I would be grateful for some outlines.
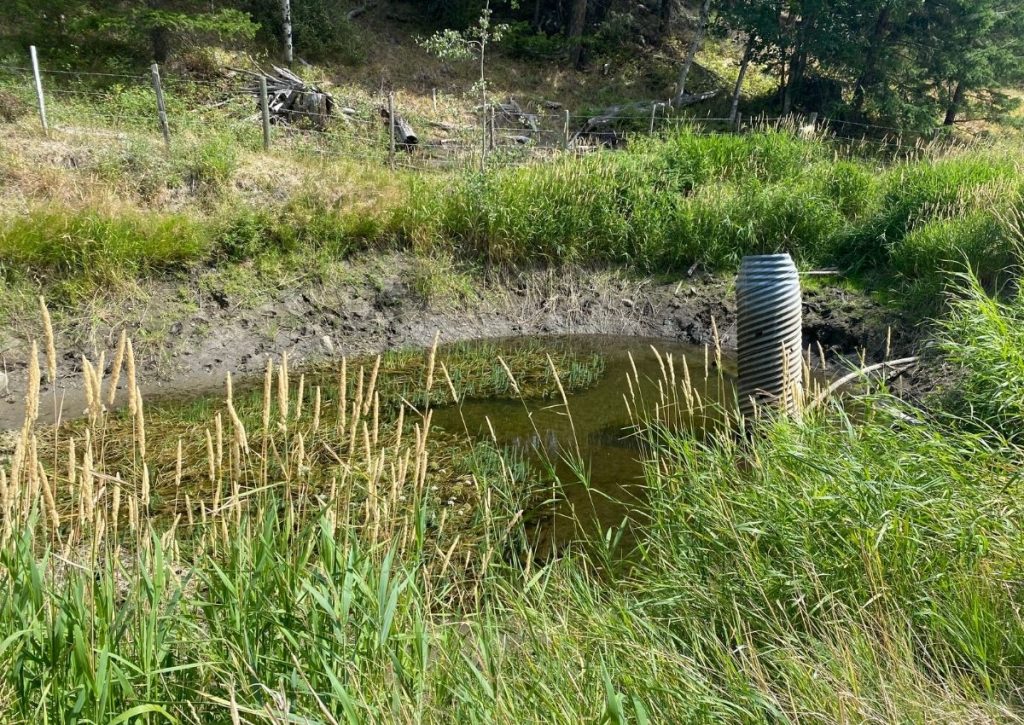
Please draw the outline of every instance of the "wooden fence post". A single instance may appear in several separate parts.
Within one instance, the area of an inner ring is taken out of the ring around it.
[[[260,104],[262,117],[263,135],[263,145],[265,151],[269,151],[271,143],[271,133],[268,94],[267,85],[265,76],[261,75],[259,80],[260,88]]]
[[[395,117],[394,94],[389,92],[388,101],[389,129],[389,166],[393,169],[395,168],[396,154],[396,130]]]
[[[31,61],[41,123],[45,134],[49,136],[49,129],[45,104],[45,100],[43,90],[36,46],[32,45],[30,48]]]
[[[169,151],[170,148],[170,134],[164,98],[159,71],[159,66],[156,62],[151,65],[152,82],[156,97],[158,117],[159,122],[166,146]]]

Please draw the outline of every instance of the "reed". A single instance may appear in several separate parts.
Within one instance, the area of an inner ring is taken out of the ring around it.
[[[52,431],[28,415],[9,462],[0,463],[0,694],[4,721],[242,721],[624,721],[651,722],[821,720],[1020,721],[1019,672],[1024,665],[1024,624],[1019,581],[1024,542],[1019,517],[1021,444],[1008,431],[1019,376],[1013,355],[1021,321],[980,293],[964,299],[946,334],[982,330],[995,358],[963,354],[971,401],[988,394],[997,407],[915,409],[881,391],[858,397],[855,417],[841,400],[828,400],[795,420],[764,413],[751,434],[707,403],[718,382],[710,346],[703,374],[664,354],[654,387],[632,376],[622,387],[643,443],[647,504],[634,551],[614,556],[615,531],[590,548],[571,546],[546,559],[530,542],[531,503],[551,491],[521,460],[488,444],[434,429],[432,407],[393,397],[389,358],[351,362],[364,374],[306,372],[304,387],[313,389],[313,414],[294,415],[300,378],[282,359],[251,392],[227,381],[224,402],[170,428],[169,414],[133,389],[134,411],[108,410]],[[439,348],[419,352],[414,378],[455,399],[492,369]],[[520,372],[514,354],[497,362],[509,390],[549,375],[558,407],[570,407],[563,375],[572,359],[554,353]],[[700,415],[722,417],[716,427],[691,424]]]

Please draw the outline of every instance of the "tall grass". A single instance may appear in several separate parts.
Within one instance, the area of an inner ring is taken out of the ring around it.
[[[48,282],[64,281],[73,289],[90,290],[98,286],[120,281],[133,281],[136,277],[176,268],[202,258],[209,252],[209,241],[198,224],[190,216],[178,214],[154,214],[138,211],[121,211],[111,214],[98,209],[62,208],[38,208],[27,214],[7,219],[0,227],[0,271],[5,275],[41,275]]]
[[[836,265],[851,273],[874,275],[919,288],[931,296],[940,293],[953,268],[967,259],[990,285],[996,283],[1014,254],[1013,227],[1005,222],[1021,209],[1021,158],[1016,152],[995,150],[958,151],[885,165],[869,159],[838,160],[823,140],[799,140],[779,131],[738,136],[706,135],[683,131],[662,140],[643,140],[625,153],[597,154],[584,159],[567,158],[455,181],[450,189],[438,194],[435,184],[422,183],[412,186],[413,203],[397,211],[392,222],[398,234],[417,248],[469,249],[487,261],[509,264],[607,263],[627,265],[647,272],[672,273],[700,263],[711,269],[731,269],[746,254],[787,251],[806,265]]]
[[[520,463],[479,445],[455,464],[473,497],[471,517],[459,518],[433,490],[447,465],[432,442],[430,399],[383,413],[375,368],[347,366],[337,394],[322,394],[281,362],[270,367],[263,388],[244,395],[228,386],[226,401],[178,441],[161,441],[154,411],[131,388],[133,348],[125,343],[110,378],[89,361],[83,365],[90,392],[89,418],[74,431],[37,428],[38,387],[29,386],[26,421],[10,459],[0,465],[0,713],[7,722],[254,721],[776,722],[782,720],[1021,721],[1019,671],[1024,662],[1020,583],[1024,548],[1019,510],[1021,449],[1015,440],[966,428],[961,414],[921,413],[880,392],[858,400],[856,419],[838,401],[805,412],[800,421],[764,417],[740,437],[731,428],[707,437],[670,424],[699,406],[700,371],[676,371],[669,361],[655,400],[624,391],[645,449],[648,509],[630,556],[570,547],[547,561],[532,555],[522,521],[533,484]],[[1019,368],[976,360],[975,395],[1024,384]],[[420,357],[423,391],[449,386],[449,369],[436,349]],[[103,409],[120,377],[114,400],[130,400],[128,427]],[[988,333],[1019,335],[1020,320],[1005,318]],[[964,300],[964,313],[987,314],[986,297]],[[30,364],[32,380],[51,367],[48,352]],[[989,422],[989,411],[975,408],[975,423]]]
[[[963,290],[953,297],[949,315],[943,319],[939,344],[951,371],[946,379],[940,381],[939,392],[947,405],[981,429],[993,430],[1018,442],[1024,432],[1024,388],[1020,385],[1024,377],[1024,295],[1019,288],[1005,301],[994,299],[985,293],[976,277],[969,274],[964,276]]]
[[[98,175],[129,197],[128,205],[80,203],[6,219],[0,238],[0,258],[8,270],[76,276],[95,286],[107,256],[128,275],[156,273],[170,265],[220,261],[242,262],[266,254],[307,255],[311,250],[341,257],[362,250],[396,247],[476,265],[615,265],[646,273],[676,275],[698,263],[711,271],[730,271],[747,254],[788,251],[805,266],[833,266],[901,292],[900,298],[931,309],[959,265],[968,261],[988,290],[1000,285],[1013,255],[1024,186],[1019,151],[998,147],[948,151],[925,149],[915,158],[888,163],[867,157],[841,158],[825,139],[799,139],[784,131],[717,136],[682,130],[662,138],[637,140],[628,151],[559,156],[547,162],[475,172],[387,176],[350,165],[271,165],[269,172],[228,135],[174,150],[169,158],[143,146],[97,164]],[[130,202],[134,195],[140,204],[184,197],[189,211],[137,211]],[[349,176],[360,182],[353,191]]]

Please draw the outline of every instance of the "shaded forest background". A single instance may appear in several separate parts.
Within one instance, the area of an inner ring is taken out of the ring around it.
[[[832,117],[921,128],[976,119],[999,119],[1017,105],[1014,89],[1024,83],[1024,4],[1016,0],[704,0],[698,5],[672,0],[490,0],[419,0],[415,2],[290,0],[295,62],[357,68],[378,50],[374,44],[397,41],[361,31],[362,22],[394,26],[403,40],[412,42],[444,28],[477,30],[482,17],[503,33],[498,50],[507,59],[538,66],[599,74],[613,72],[619,61],[642,54],[659,59],[662,71],[647,83],[654,97],[679,100],[690,87],[731,86],[733,81],[694,70],[694,56],[703,43],[718,43],[743,75],[751,66],[768,79],[751,105],[756,111],[828,113]],[[284,29],[281,0],[13,0],[0,27],[0,57],[19,57],[30,43],[40,47],[47,58],[75,68],[121,68],[194,56],[196,50],[218,44],[264,57],[281,59]],[[395,77],[414,69],[394,67]]]

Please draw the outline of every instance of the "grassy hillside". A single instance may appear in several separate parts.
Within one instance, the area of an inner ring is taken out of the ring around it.
[[[8,213],[0,228],[0,254],[6,279],[15,289],[40,290],[62,305],[92,295],[95,290],[153,275],[172,275],[209,263],[232,265],[267,256],[340,258],[361,250],[403,248],[434,259],[458,258],[463,265],[613,265],[645,273],[676,275],[697,263],[713,271],[730,272],[744,254],[788,250],[804,266],[834,266],[877,287],[916,293],[906,301],[932,309],[951,273],[969,262],[990,290],[1006,280],[1021,233],[1022,156],[1011,144],[927,148],[903,160],[886,160],[828,139],[800,139],[787,131],[766,131],[737,136],[681,131],[652,139],[636,139],[627,152],[603,151],[581,158],[574,155],[487,172],[457,171],[426,174],[340,160],[312,161],[280,151],[267,156],[221,139],[177,149],[168,156],[153,147],[134,155],[93,151],[71,169],[37,163],[40,156],[77,157],[77,149],[62,142],[5,143]]]

